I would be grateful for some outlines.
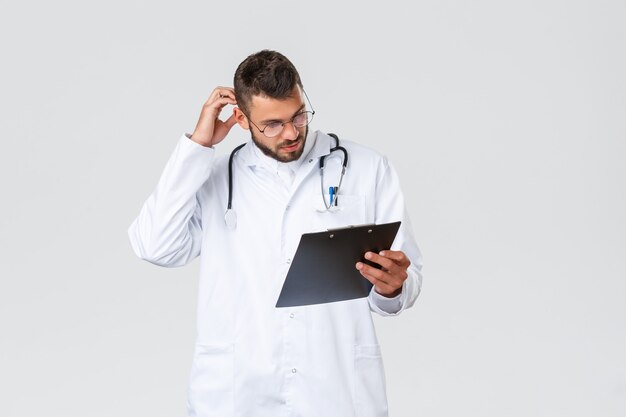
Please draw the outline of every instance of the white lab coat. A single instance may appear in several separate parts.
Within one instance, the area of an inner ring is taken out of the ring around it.
[[[300,166],[290,189],[274,174],[261,167],[251,141],[235,155],[233,171],[233,207],[237,215],[237,229],[229,229],[224,221],[228,192],[228,155],[216,158],[214,149],[202,146],[182,135],[155,189],[128,230],[131,244],[138,256],[154,264],[170,267],[182,266],[201,254],[197,317],[197,340],[189,384],[188,411],[190,417],[256,417],[303,416],[307,417],[388,416],[382,358],[370,311],[386,316],[396,315],[413,304],[421,288],[421,255],[413,237],[397,175],[386,159],[374,151],[344,139],[340,143],[349,151],[349,164],[341,188],[338,202],[341,210],[334,213],[322,213],[315,210],[323,207],[320,185],[319,157],[328,154],[334,139],[319,131],[309,131],[308,138],[314,145]],[[393,299],[382,297],[373,290],[367,298],[326,304],[286,308],[274,307],[302,233],[349,225],[398,221],[402,223],[392,249],[405,251],[412,263],[401,294]],[[337,184],[341,168],[342,152],[335,152],[326,157],[325,188]]]

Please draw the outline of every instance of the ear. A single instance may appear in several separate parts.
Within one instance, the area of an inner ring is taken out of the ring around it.
[[[243,112],[237,107],[236,106],[233,110],[233,114],[237,123],[239,124],[239,126],[245,130],[249,130],[250,129],[249,122],[247,118]]]

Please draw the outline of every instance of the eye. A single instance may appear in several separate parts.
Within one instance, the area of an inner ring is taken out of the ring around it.
[[[271,130],[273,130],[281,127],[282,125],[282,123],[278,122],[271,122],[267,124],[266,127],[267,128]]]
[[[293,118],[293,122],[297,125],[301,125],[304,123],[306,123],[307,117],[307,112],[303,112],[298,114]]]

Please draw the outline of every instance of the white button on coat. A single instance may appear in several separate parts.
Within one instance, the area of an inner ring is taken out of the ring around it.
[[[347,140],[340,140],[349,153],[349,163],[339,194],[339,211],[319,212],[323,205],[320,187],[319,157],[326,154],[325,189],[338,183],[341,167],[342,152],[328,153],[335,139],[319,131],[310,131],[307,140],[314,144],[304,158],[314,161],[299,166],[290,187],[261,166],[251,141],[234,157],[233,172],[233,208],[238,216],[236,229],[227,228],[224,219],[228,195],[228,154],[215,159],[214,149],[201,146],[185,136],[181,137],[157,185],[129,229],[130,244],[138,256],[154,264],[170,267],[183,266],[201,254],[197,312],[197,339],[189,384],[189,417],[272,416],[285,415],[280,399],[288,399],[290,415],[337,417],[354,416],[387,417],[387,403],[382,358],[371,314],[394,315],[413,305],[421,287],[421,255],[413,237],[397,175],[386,159],[375,151]],[[403,250],[412,263],[400,295],[392,299],[382,297],[373,290],[367,298],[298,308],[298,321],[284,321],[284,310],[275,307],[287,270],[283,261],[293,257],[302,233],[365,223],[384,223],[399,220],[403,221],[392,249]],[[292,369],[298,363],[298,378],[286,377],[285,369]]]

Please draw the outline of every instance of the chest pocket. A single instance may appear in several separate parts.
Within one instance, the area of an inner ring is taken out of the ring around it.
[[[322,199],[321,192],[310,197],[310,207],[312,207],[312,219],[311,228],[315,231],[323,231],[328,229],[344,227],[354,225],[360,225],[365,223],[366,203],[365,196],[361,195],[346,195],[340,194],[337,199],[337,206],[333,206],[328,212]],[[329,196],[327,193],[325,196],[327,204],[329,201]]]

